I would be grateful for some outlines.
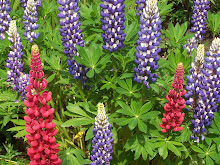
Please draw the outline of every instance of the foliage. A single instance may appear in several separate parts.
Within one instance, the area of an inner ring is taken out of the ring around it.
[[[220,18],[219,20],[220,16],[220,10],[218,13],[214,14],[209,11],[207,17],[207,23],[212,32],[213,36],[214,37],[219,35],[220,31]]]
[[[139,164],[157,164],[161,165],[172,164],[219,164],[220,137],[219,111],[215,115],[214,120],[205,139],[198,144],[190,140],[191,130],[190,120],[193,112],[186,112],[186,116],[183,122],[183,130],[179,132],[171,132],[169,137],[161,132],[159,124],[162,120],[167,93],[171,87],[176,67],[179,62],[183,63],[185,81],[197,50],[192,51],[191,57],[187,57],[187,50],[182,47],[194,35],[189,33],[190,26],[189,22],[192,9],[193,0],[176,0],[172,1],[164,0],[159,1],[158,6],[162,16],[161,47],[160,59],[158,63],[159,67],[155,72],[159,75],[155,83],[151,83],[148,91],[144,86],[133,81],[133,76],[135,64],[135,58],[140,19],[135,14],[135,0],[125,0],[125,30],[126,36],[123,49],[110,53],[102,48],[100,5],[101,1],[97,0],[90,1],[86,0],[79,1],[81,26],[85,47],[77,47],[80,56],[75,58],[77,62],[91,68],[87,75],[89,79],[85,85],[76,80],[68,73],[67,58],[63,52],[64,47],[62,44],[59,30],[58,5],[57,1],[51,0],[43,0],[42,6],[39,10],[39,39],[33,42],[38,44],[45,74],[48,82],[48,91],[53,92],[52,99],[49,103],[55,110],[54,121],[57,125],[58,132],[56,136],[60,147],[59,155],[64,165],[75,164],[90,164],[90,153],[92,149],[93,125],[97,111],[96,105],[102,101],[105,105],[107,115],[112,126],[112,130],[114,141],[112,165]],[[14,161],[14,164],[28,164],[26,149],[16,149],[15,143],[19,138],[25,145],[26,137],[25,123],[23,119],[25,115],[25,107],[18,94],[12,90],[7,81],[7,71],[5,67],[7,56],[10,50],[8,39],[0,41],[0,140],[4,147],[0,147],[0,162]],[[11,17],[17,21],[18,31],[22,39],[25,65],[25,73],[29,73],[31,44],[23,37],[24,29],[22,21],[23,12],[18,0],[11,0]],[[219,35],[219,13],[215,14],[209,13],[207,22],[213,36]],[[20,160],[20,157],[27,160]],[[20,102],[15,103],[16,99]]]

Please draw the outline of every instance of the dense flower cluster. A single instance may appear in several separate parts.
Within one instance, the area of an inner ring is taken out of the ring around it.
[[[25,9],[27,5],[27,1],[29,0],[20,0],[20,2],[22,5],[21,6]],[[42,0],[34,0],[36,5],[38,5],[35,7],[39,6],[40,8],[42,5]]]
[[[125,18],[124,9],[125,7],[124,0],[100,0],[104,3],[99,5],[102,8],[101,13],[102,19],[101,17],[102,26],[102,30],[105,32],[101,35],[103,38],[103,42],[104,40],[105,45],[103,45],[103,49],[106,49],[110,51],[110,52],[115,51],[119,49],[124,47],[124,42],[126,35],[127,34],[122,32],[125,28],[124,21],[125,23]]]
[[[28,84],[29,80],[29,75],[24,75],[26,74],[22,73],[24,64],[22,60],[23,53],[22,51],[23,47],[19,33],[18,33],[15,20],[12,20],[10,23],[9,29],[7,33],[8,33],[8,40],[14,45],[10,48],[14,51],[10,51],[8,55],[8,59],[5,61],[7,62],[6,67],[9,68],[7,82],[11,82],[10,83],[13,88],[13,90],[18,90],[19,93],[21,93],[22,99],[23,100],[25,99],[26,91],[25,89]]]
[[[55,128],[57,123],[52,123],[53,117],[54,109],[50,107],[47,103],[51,100],[52,94],[51,92],[45,91],[41,94],[40,94],[47,86],[47,79],[43,78],[44,74],[40,57],[38,47],[37,45],[33,45],[31,55],[31,69],[29,73],[30,75],[30,84],[26,87],[27,93],[27,99],[24,103],[27,108],[26,110],[27,116],[24,117],[26,128],[26,130],[29,134],[26,135],[28,142],[31,146],[27,152],[30,158],[30,165],[60,165],[62,161],[58,158],[59,146],[54,136],[56,135],[58,130],[53,128]]]
[[[192,26],[190,31],[196,34],[194,35],[197,40],[203,40],[203,35],[206,31],[206,24],[208,23],[206,23],[208,8],[209,10],[209,5],[210,1],[208,0],[194,0],[193,10],[194,8],[193,13],[191,23],[194,25]]]
[[[217,111],[217,107],[218,107],[217,103],[219,103],[219,96],[220,82],[219,78],[220,72],[220,38],[215,38],[212,43],[209,52],[206,53],[207,57],[203,66],[203,69],[201,70],[202,78],[199,85],[196,89],[197,89],[196,93],[198,93],[197,104],[195,107],[194,112],[193,119],[191,120],[192,124],[191,129],[192,127],[192,134],[191,138],[195,140],[195,142],[199,142],[199,136],[201,136],[201,139],[204,140],[204,135],[207,134],[207,126],[211,125],[214,115],[213,113]],[[192,98],[191,101],[193,101]]]
[[[177,66],[175,77],[174,76],[174,81],[172,85],[173,89],[170,89],[169,93],[166,98],[169,102],[165,104],[164,109],[165,109],[165,113],[163,114],[164,118],[162,120],[163,123],[161,123],[158,125],[162,128],[162,132],[165,133],[172,128],[174,132],[175,131],[180,131],[184,128],[180,126],[182,123],[184,119],[185,114],[183,112],[182,114],[182,109],[186,107],[184,98],[181,97],[186,94],[186,92],[183,88],[183,85],[184,81],[183,76],[184,72],[182,63],[179,63]]]
[[[191,56],[191,53],[194,49],[195,48],[197,47],[197,41],[195,37],[193,37],[187,40],[187,44],[183,45],[185,46],[183,47],[187,49],[187,52],[188,56]]]
[[[33,41],[33,39],[38,39],[38,38],[40,34],[35,32],[33,32],[39,28],[39,25],[35,23],[38,21],[38,14],[36,4],[37,3],[33,0],[28,0],[27,3],[27,5],[24,10],[24,14],[23,19],[26,21],[23,21],[23,22],[25,29],[24,35],[31,44]]]
[[[19,78],[18,79],[18,83],[17,88],[18,86],[18,91],[21,95],[22,98],[20,99],[23,100],[26,98],[26,92],[27,94],[26,89],[26,88],[29,84],[30,76],[31,75],[27,74],[21,72]]]
[[[57,2],[61,5],[59,8],[60,13],[58,15],[59,19],[60,17],[60,22],[61,28],[59,29],[60,31],[61,38],[64,48],[65,48],[63,52],[67,55],[68,59],[67,58],[67,63],[69,67],[69,73],[74,76],[74,79],[80,79],[83,84],[87,79],[86,74],[89,70],[89,69],[82,65],[78,63],[74,60],[74,56],[79,56],[79,54],[77,51],[76,45],[78,45],[82,47],[84,47],[84,40],[82,40],[82,36],[80,26],[81,24],[79,20],[79,16],[80,16],[78,4],[79,0],[72,0],[70,1],[60,0]]]
[[[186,100],[186,105],[188,105],[192,108],[194,109],[197,105],[198,98],[197,97],[199,96],[200,88],[201,81],[203,77],[202,71],[204,62],[204,45],[202,44],[198,45],[197,54],[194,61],[191,65],[192,68],[189,71],[190,75],[188,76],[187,77],[187,84],[186,88],[188,92],[187,93],[185,96],[188,100]],[[188,112],[188,109],[187,110]]]
[[[108,120],[108,118],[106,115],[105,108],[103,103],[99,103],[98,106],[98,113],[95,119],[95,122],[93,127],[93,131],[94,137],[92,141],[92,145],[93,149],[91,153],[91,161],[92,159],[91,165],[99,165],[101,164],[110,165],[110,162],[112,158],[111,154],[113,153],[112,142],[113,144],[114,139],[112,138],[113,134],[111,132],[111,125]]]
[[[141,84],[142,80],[144,84],[148,90],[150,88],[149,84],[147,80],[150,79],[150,81],[155,82],[158,75],[151,72],[159,68],[157,62],[159,59],[158,53],[162,50],[157,46],[159,46],[161,38],[160,37],[161,33],[160,32],[161,27],[162,29],[159,10],[157,6],[157,0],[148,0],[147,3],[146,8],[145,8],[143,13],[140,18],[140,30],[138,33],[139,38],[137,41],[138,47],[137,45],[137,50],[135,62],[138,64],[138,68],[134,68],[135,73],[134,76],[134,80]]]
[[[10,10],[11,12],[10,4],[10,0],[1,0],[0,3],[0,40],[6,39],[5,38],[5,34],[4,34],[7,30],[9,26],[11,19],[10,15],[9,14]]]
[[[137,16],[141,16],[143,12],[143,10],[146,6],[146,4],[148,0],[136,0],[136,14]]]

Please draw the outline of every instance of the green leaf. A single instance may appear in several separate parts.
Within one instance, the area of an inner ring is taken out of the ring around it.
[[[148,160],[147,159],[148,154],[145,149],[142,149],[142,156],[144,160]]]
[[[192,145],[191,148],[196,152],[200,153],[204,153],[204,151],[198,147],[194,145]]]
[[[140,115],[144,114],[150,110],[152,108],[153,104],[150,102],[145,103],[141,108],[140,111]]]
[[[53,82],[54,77],[55,79],[56,74],[55,73],[53,74],[47,78],[47,82],[50,83],[52,80]]]
[[[88,125],[94,123],[95,120],[94,119],[84,118],[74,118],[72,119],[71,119],[67,121],[62,124],[61,123],[61,127],[71,127],[69,126],[77,127],[83,125],[81,126],[86,125]]]
[[[142,120],[138,119],[138,129],[142,132],[146,133],[147,131],[147,126]]]
[[[176,155],[180,157],[181,156],[181,152],[170,142],[167,142],[168,149],[170,150]]]
[[[139,158],[142,152],[142,147],[139,145],[136,149],[136,151],[134,157],[135,160]]]
[[[137,118],[132,118],[132,119],[128,124],[129,129],[132,130],[136,127],[138,122],[137,123]]]
[[[163,157],[163,159],[166,159],[167,155],[168,157],[168,152],[167,145],[165,142],[163,146],[162,144],[162,146],[158,148],[159,154],[159,155]]]
[[[117,101],[118,104],[122,107],[123,111],[123,114],[125,114],[132,117],[137,115],[135,115],[135,114],[127,104],[121,101]],[[117,110],[119,111],[116,112],[122,113],[122,111]]]
[[[12,122],[17,125],[25,125],[25,120],[19,119],[11,119],[11,123]]]
[[[92,69],[90,70],[86,73],[86,75],[87,77],[92,78],[94,77],[94,70]]]
[[[71,103],[69,103],[67,107],[67,110],[73,113],[80,115],[84,117],[90,118],[91,120],[91,117],[84,112],[80,107]]]
[[[157,111],[153,111],[146,113],[140,116],[140,117],[142,120],[151,119],[159,117],[157,116],[162,112]]]
[[[19,131],[26,128],[25,126],[15,126],[17,127],[13,127],[9,129],[6,130],[8,131]]]
[[[208,156],[207,155],[205,161],[206,159],[206,164],[209,165],[214,165],[214,161]]]
[[[54,84],[69,84],[69,79],[63,78],[61,79]]]
[[[27,133],[26,129],[19,131],[18,133],[13,136],[15,137],[24,137]]]
[[[85,141],[89,141],[88,140],[94,137],[93,133],[92,129],[93,131],[93,126],[91,126],[86,133],[85,140]]]
[[[127,125],[129,123],[131,123],[129,122],[133,119],[131,118],[122,118],[115,120],[117,121],[116,124],[122,126]]]

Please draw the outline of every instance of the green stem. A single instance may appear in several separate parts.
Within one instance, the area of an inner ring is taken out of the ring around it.
[[[54,112],[57,120],[61,123],[62,123],[62,121],[59,114],[58,113],[56,109],[52,100],[52,98],[50,102],[49,102],[51,106],[55,109],[55,112]],[[63,132],[67,139],[71,141],[71,140],[70,136],[69,136],[67,131],[65,127],[59,127],[62,128]]]
[[[61,102],[60,95],[57,95],[57,99],[59,100],[59,105],[61,113],[61,118],[64,120],[62,121],[66,121],[66,118],[64,113],[64,109]]]
[[[80,93],[82,100],[86,103],[87,103],[87,99],[86,99],[83,91],[82,86],[80,81],[79,80],[77,84],[78,88],[78,89]]]

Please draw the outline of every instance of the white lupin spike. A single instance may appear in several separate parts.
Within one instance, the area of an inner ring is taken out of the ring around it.
[[[198,63],[203,64],[204,62],[204,55],[205,53],[204,44],[200,44],[197,49],[197,54],[195,58],[195,62]]]
[[[157,4],[158,0],[149,0],[147,1],[146,2],[146,8],[143,9],[143,13],[145,16],[145,18],[148,18],[151,14],[155,14],[158,10]]]
[[[210,47],[210,51],[218,51],[216,53],[220,54],[220,38],[218,37],[219,38],[216,37],[212,42],[211,46]]]
[[[33,0],[28,0],[27,2],[27,6],[31,7],[35,6],[35,1]]]
[[[105,108],[103,103],[98,103],[97,107],[98,105],[98,112],[97,117],[102,120],[105,120],[106,116]]]
[[[17,34],[16,20],[12,20],[9,25],[9,28],[7,32],[9,41],[11,41],[13,36],[16,36]]]

